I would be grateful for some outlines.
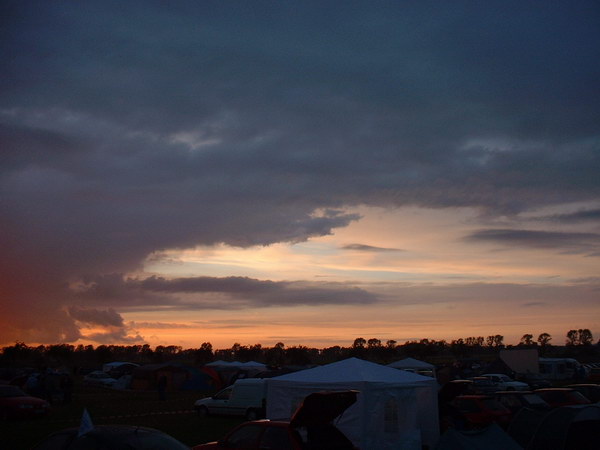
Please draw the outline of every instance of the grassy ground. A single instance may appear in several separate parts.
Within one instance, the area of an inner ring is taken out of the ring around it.
[[[166,401],[159,400],[157,392],[118,391],[107,389],[76,386],[71,404],[53,404],[50,414],[45,418],[30,420],[11,420],[0,423],[0,450],[25,450],[30,448],[52,432],[71,427],[78,427],[85,407],[88,411],[94,424],[124,424],[150,427],[163,431],[190,446],[218,439],[237,424],[242,422],[243,418],[211,417],[200,419],[193,410],[193,402],[207,393],[190,391],[178,392],[168,392]]]

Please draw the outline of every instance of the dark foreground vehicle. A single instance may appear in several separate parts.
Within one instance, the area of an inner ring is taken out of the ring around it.
[[[349,407],[356,402],[358,391],[339,391],[314,393],[307,396],[290,421],[277,421],[263,420],[244,423],[235,428],[219,441],[195,446],[192,450],[221,450],[234,449],[257,450],[269,449],[286,450],[356,450],[350,440],[338,429],[332,424],[333,420],[339,416]]]
[[[536,373],[528,373],[517,376],[517,380],[528,384],[531,390],[546,388],[552,387],[552,384],[540,374]]]
[[[82,436],[78,436],[78,428],[70,428],[52,434],[35,446],[32,450],[60,450],[64,449],[77,450],[175,450],[189,450],[189,447],[163,432],[151,428],[123,425],[99,425]]]
[[[572,384],[565,387],[571,388],[579,392],[583,395],[589,400],[593,403],[597,403],[600,402],[600,385],[596,384]]]
[[[579,392],[571,388],[547,388],[543,389],[540,389],[533,391],[537,394],[545,401],[549,404],[551,408],[555,408],[563,406],[580,405],[590,404],[591,402]]]
[[[8,419],[31,418],[44,416],[48,413],[50,406],[48,402],[39,398],[29,396],[16,386],[10,385],[0,385],[0,419],[4,420]]]
[[[492,395],[497,401],[510,410],[513,416],[522,408],[526,408],[542,410],[549,410],[550,407],[540,396],[533,392],[529,391],[499,391]]]
[[[503,428],[507,427],[512,416],[511,411],[489,395],[463,395],[455,398],[451,403],[454,409],[452,419],[454,427],[460,429],[481,428],[496,423]]]

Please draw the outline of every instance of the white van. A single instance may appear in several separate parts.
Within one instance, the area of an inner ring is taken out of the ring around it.
[[[194,407],[198,414],[203,417],[211,414],[218,415],[228,415],[243,416],[248,420],[254,420],[265,417],[266,407],[266,379],[248,378],[236,380],[234,384],[218,392],[211,397],[204,398],[195,402]]]

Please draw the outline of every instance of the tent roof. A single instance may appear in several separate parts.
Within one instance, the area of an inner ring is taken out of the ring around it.
[[[221,360],[216,360],[218,361],[211,362],[204,365],[209,366],[229,366],[233,363]]]
[[[431,383],[433,379],[431,377],[427,377],[399,370],[356,358],[350,358],[341,361],[325,365],[272,378],[274,380],[320,383],[363,382],[373,382],[405,384],[424,383]]]
[[[264,368],[268,367],[264,364],[259,362],[253,361],[249,361],[247,362],[238,364],[241,366],[239,367],[258,368]]]
[[[235,361],[229,362],[220,360],[209,363],[205,366],[220,367],[243,368],[266,368],[267,366],[262,363],[254,361],[243,362]]]
[[[388,364],[388,367],[397,368],[414,368],[433,369],[435,366],[432,364],[412,358],[408,357],[398,361]]]

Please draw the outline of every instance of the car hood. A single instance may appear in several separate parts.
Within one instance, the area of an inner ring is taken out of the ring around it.
[[[289,424],[295,428],[305,426],[312,426],[325,425],[330,423],[352,405],[356,402],[358,391],[350,390],[343,391],[331,391],[319,392],[308,395],[294,414]]]
[[[21,404],[23,405],[28,404],[26,405],[41,406],[49,404],[46,400],[40,398],[27,396],[20,396],[18,397],[10,397],[0,398],[0,403],[7,405],[17,405]]]

